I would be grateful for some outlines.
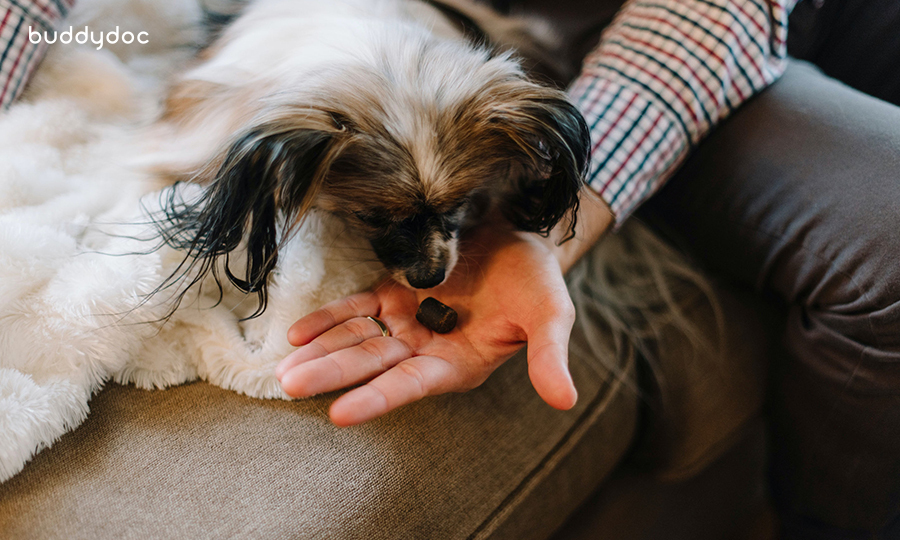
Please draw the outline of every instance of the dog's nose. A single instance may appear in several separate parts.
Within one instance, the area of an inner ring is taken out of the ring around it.
[[[430,272],[422,272],[410,271],[405,274],[408,282],[413,288],[426,289],[434,287],[442,283],[445,277],[445,271],[444,267],[442,267]]]

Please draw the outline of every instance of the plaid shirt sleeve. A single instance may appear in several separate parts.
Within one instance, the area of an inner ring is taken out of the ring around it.
[[[644,200],[654,193],[669,177],[704,135],[742,103],[778,78],[786,66],[787,17],[797,0],[629,0],[604,32],[598,45],[585,59],[582,73],[568,91],[589,124],[592,140],[592,160],[588,181],[610,207],[619,225]]]
[[[47,45],[43,37],[43,32],[52,33],[61,19],[65,17],[75,0],[0,0],[0,110],[7,109],[23,90],[29,78],[45,52]],[[40,39],[30,39],[30,31],[40,34]]]

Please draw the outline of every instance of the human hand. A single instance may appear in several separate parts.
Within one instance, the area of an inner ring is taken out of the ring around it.
[[[289,343],[300,347],[280,362],[275,372],[288,396],[304,397],[369,382],[344,394],[331,405],[330,416],[335,425],[348,426],[371,420],[401,406],[431,395],[468,390],[477,386],[527,342],[528,375],[539,395],[555,409],[570,409],[578,397],[568,369],[568,342],[574,319],[574,311],[552,243],[534,234],[517,232],[494,224],[476,229],[461,242],[462,254],[448,281],[428,291],[408,289],[389,279],[373,290],[333,302],[297,321],[288,331]],[[414,317],[420,302],[431,295],[459,312],[458,327],[446,334],[438,334],[421,325]],[[383,337],[379,326],[365,316],[377,317],[385,322],[393,336]]]

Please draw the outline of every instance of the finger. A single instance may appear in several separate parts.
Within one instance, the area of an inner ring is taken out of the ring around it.
[[[313,341],[295,350],[279,362],[275,369],[276,378],[281,382],[285,374],[294,367],[305,362],[326,356],[330,352],[320,343]]]
[[[428,356],[419,356],[401,362],[367,384],[347,393],[334,402],[330,409],[330,417],[337,426],[349,426],[359,424],[376,418],[392,410],[428,396],[450,391],[460,386],[459,373],[451,364],[440,358]]]
[[[280,381],[285,372],[297,365],[318,358],[325,356],[333,352],[355,346],[369,339],[382,336],[381,328],[377,323],[366,317],[357,317],[348,320],[326,331],[305,345],[301,346],[282,360],[275,369],[276,376]]]
[[[377,295],[371,292],[365,292],[357,294],[326,304],[319,309],[303,317],[294,323],[288,330],[288,341],[295,346],[305,345],[321,334],[329,329],[355,317],[366,316],[374,316],[378,314],[380,305]]]
[[[568,344],[572,325],[559,319],[546,322],[528,336],[527,355],[529,376],[535,389],[542,399],[552,407],[562,410],[572,409],[577,400],[577,393],[568,368]]]
[[[299,365],[287,371],[281,379],[282,387],[287,394],[293,397],[306,397],[343,388],[367,380],[404,360],[409,358],[412,353],[408,346],[398,339],[386,337],[377,337],[363,342],[355,347],[339,350],[328,355]]]

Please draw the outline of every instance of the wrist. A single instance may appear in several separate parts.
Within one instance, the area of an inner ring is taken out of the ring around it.
[[[559,223],[544,240],[553,255],[557,259],[564,274],[585,254],[598,242],[614,223],[615,219],[608,205],[591,188],[585,188],[582,192],[578,209],[574,236],[569,239],[565,240],[569,233],[569,222],[565,220]]]

